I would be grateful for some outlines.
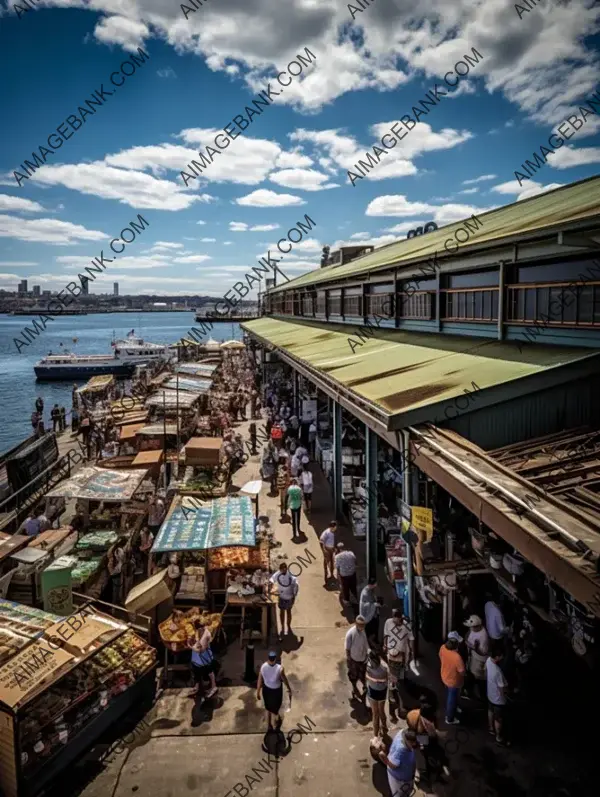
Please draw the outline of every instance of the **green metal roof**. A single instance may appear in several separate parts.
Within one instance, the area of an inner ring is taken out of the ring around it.
[[[331,324],[324,325],[263,317],[242,325],[246,330],[333,382],[333,387],[341,385],[353,394],[373,404],[388,418],[409,413],[424,408],[430,408],[463,396],[464,389],[474,390],[472,382],[481,390],[502,386],[534,375],[557,371],[559,367],[592,358],[600,359],[600,353],[594,349],[527,344],[521,354],[516,343],[469,337],[378,329],[361,345],[351,349],[349,339],[360,342],[353,327]],[[534,390],[519,384],[506,399]],[[489,401],[473,402],[473,411],[500,399],[491,396]],[[569,381],[568,375],[554,373],[557,383]]]
[[[476,214],[483,226],[473,232],[474,222],[470,222],[472,231],[468,240],[460,245],[461,257],[470,249],[485,244],[496,244],[512,236],[538,231],[600,214],[600,177],[593,177],[494,210]],[[275,288],[270,293],[312,285],[335,279],[360,276],[366,272],[384,269],[394,265],[407,265],[431,258],[437,251],[440,256],[449,257],[444,247],[444,242],[450,238],[455,246],[454,232],[465,225],[462,221],[438,229],[425,235],[400,240],[380,248],[347,264],[316,269]]]

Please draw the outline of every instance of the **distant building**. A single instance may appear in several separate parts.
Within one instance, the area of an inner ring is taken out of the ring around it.
[[[41,295],[41,287],[38,285],[34,285],[33,288],[33,296],[38,299]]]
[[[28,291],[28,283],[26,279],[22,280],[21,280],[18,286],[18,293],[21,294],[26,294]]]
[[[86,296],[90,295],[89,294],[89,278],[87,278],[83,276],[81,276],[82,294],[80,295]]]
[[[113,285],[113,295],[115,296],[119,296],[119,286],[118,282],[114,282]]]

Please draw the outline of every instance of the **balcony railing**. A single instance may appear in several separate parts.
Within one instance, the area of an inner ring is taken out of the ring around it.
[[[492,322],[498,320],[499,292],[499,287],[485,287],[481,288],[447,289],[440,292],[445,298],[445,310],[441,313],[442,320],[453,321]]]

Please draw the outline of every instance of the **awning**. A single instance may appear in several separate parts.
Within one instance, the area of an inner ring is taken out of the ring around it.
[[[58,497],[104,501],[119,501],[130,500],[144,479],[147,471],[145,469],[125,472],[100,468],[95,466],[81,468],[71,478],[59,484],[48,493],[46,497]]]
[[[264,317],[242,325],[256,338],[275,349],[282,358],[363,420],[369,416],[380,426],[373,431],[395,430],[423,422],[439,423],[458,399],[465,402],[465,389],[475,394],[460,413],[474,411],[542,389],[565,383],[598,370],[600,366],[600,353],[589,348],[542,345],[529,345],[520,352],[517,343],[461,336],[379,329],[353,352],[349,342],[354,330],[352,326],[291,321]]]
[[[600,576],[591,557],[600,554],[600,534],[570,505],[545,492],[496,461],[471,442],[450,431],[428,426],[411,429],[411,461],[473,513],[477,518],[518,551],[549,578],[600,618]]]

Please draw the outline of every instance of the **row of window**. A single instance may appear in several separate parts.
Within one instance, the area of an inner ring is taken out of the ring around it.
[[[270,297],[270,312],[276,315],[292,315],[304,317],[350,318],[379,316],[385,318],[430,320],[434,319],[476,322],[494,322],[498,320],[500,291],[498,286],[444,289],[440,291],[440,307],[436,308],[437,296],[434,290],[415,291],[410,296],[405,293],[394,293],[391,286],[376,286],[378,292],[362,295],[353,288],[343,295],[341,290],[283,293]],[[510,323],[526,323],[541,320],[548,324],[560,326],[600,326],[600,281],[579,284],[563,282],[538,285],[507,285],[505,293],[505,322]]]

